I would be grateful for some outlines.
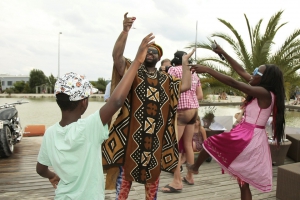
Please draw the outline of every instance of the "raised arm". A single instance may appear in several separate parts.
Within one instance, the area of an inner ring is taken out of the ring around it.
[[[248,82],[250,81],[251,77],[251,75],[246,71],[245,70],[239,63],[230,56],[217,44],[216,43],[216,48],[213,49],[214,52],[218,54],[222,54],[226,59],[231,66],[242,78]]]
[[[258,86],[252,86],[248,84],[241,82],[237,81],[231,77],[218,72],[206,66],[200,65],[190,65],[193,72],[202,73],[208,73],[216,79],[223,83],[239,90],[251,96],[255,97],[259,99],[267,99],[270,101],[263,102],[261,105],[259,102],[260,107],[262,108],[266,108],[270,105],[271,101],[271,96],[269,92],[265,88]]]
[[[123,26],[123,30],[119,36],[114,46],[112,55],[113,57],[114,64],[114,68],[116,68],[120,76],[123,76],[125,68],[125,59],[123,55],[127,39],[130,28],[131,28],[133,23],[136,18],[134,17],[127,17],[128,12],[127,11],[124,15]]]
[[[203,98],[203,93],[201,85],[197,87],[196,90],[196,95],[198,100],[202,100]]]
[[[191,52],[182,56],[182,79],[180,92],[184,92],[190,89],[191,87],[191,74],[190,69],[188,65],[189,64],[188,61],[191,56],[192,56],[195,51],[195,49],[194,48]]]
[[[100,117],[102,121],[103,124],[107,124],[111,119],[113,115],[123,104],[131,88],[134,79],[136,75],[137,71],[140,66],[144,61],[147,53],[148,48],[154,43],[153,38],[154,40],[154,36],[151,32],[151,34],[147,35],[142,41],[137,52],[137,54],[134,60],[123,77],[120,82],[114,90],[110,97],[109,101],[100,109]]]

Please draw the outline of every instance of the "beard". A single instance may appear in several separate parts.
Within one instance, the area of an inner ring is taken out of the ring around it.
[[[144,65],[147,67],[155,67],[157,62],[158,62],[158,59],[154,57],[152,58],[154,59],[147,59],[147,56],[146,59],[144,61]]]

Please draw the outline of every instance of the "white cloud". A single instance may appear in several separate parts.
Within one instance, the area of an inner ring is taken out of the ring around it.
[[[274,0],[254,1],[242,1],[234,0],[222,1],[212,0],[190,1],[168,0],[153,0],[145,1],[131,0],[123,1],[119,0],[101,1],[94,0],[86,1],[80,0],[66,1],[53,0],[49,1],[43,0],[29,0],[25,1],[11,0],[1,0],[0,5],[0,65],[1,73],[16,74],[29,74],[31,69],[41,69],[48,76],[52,74],[57,77],[58,65],[58,33],[63,32],[60,36],[60,74],[72,71],[86,75],[88,79],[95,80],[100,77],[110,79],[112,67],[112,50],[115,42],[122,29],[123,14],[129,12],[128,16],[136,16],[135,29],[130,31],[124,55],[133,59],[143,37],[152,31],[156,36],[156,42],[164,48],[164,58],[172,58],[175,50],[185,50],[184,47],[195,41],[195,25],[198,20],[198,41],[205,41],[212,33],[217,31],[230,33],[226,27],[219,22],[217,18],[221,18],[229,22],[234,26],[244,39],[248,39],[248,34],[244,16],[245,13],[253,27],[260,19],[264,19],[263,28],[270,17],[280,10],[285,10],[281,22],[289,22],[278,34],[276,40],[279,45],[294,30],[300,27],[297,23],[298,14],[297,1],[288,0],[284,1]],[[208,53],[198,50],[198,56]],[[217,41],[223,46],[223,41]]]

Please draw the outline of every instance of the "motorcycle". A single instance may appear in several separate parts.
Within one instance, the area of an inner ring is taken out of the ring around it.
[[[0,157],[8,157],[12,155],[14,148],[15,144],[20,142],[23,136],[23,132],[19,117],[18,116],[18,112],[16,108],[17,103],[18,104],[20,105],[25,103],[29,103],[30,102],[22,101],[17,101],[17,102],[1,105],[0,106]]]

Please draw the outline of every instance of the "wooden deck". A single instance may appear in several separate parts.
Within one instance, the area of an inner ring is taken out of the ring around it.
[[[15,146],[15,152],[13,156],[7,159],[0,158],[0,200],[25,199],[54,199],[54,189],[48,180],[39,176],[35,170],[37,156],[41,142],[42,137],[29,137],[27,138],[23,138],[21,143]],[[216,162],[213,159],[211,163],[204,163],[199,174],[194,177],[195,181],[195,185],[191,186],[185,184],[182,193],[169,194],[158,192],[158,200],[174,199],[172,200],[180,199],[193,200],[191,199],[226,200],[240,199],[240,194],[238,186],[235,180],[232,180],[228,174],[221,174],[220,168]],[[276,199],[277,167],[273,166],[273,190],[269,193],[262,193],[255,189],[251,188],[253,196],[253,199]],[[134,199],[139,200],[144,199],[144,185],[133,183],[130,194],[129,199]],[[173,175],[162,171],[160,182],[160,187],[170,183]],[[106,200],[114,199],[115,196],[114,191],[106,191]],[[286,158],[285,164],[294,162],[290,159]]]

